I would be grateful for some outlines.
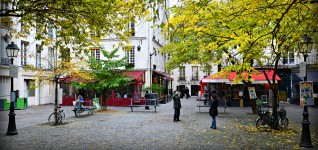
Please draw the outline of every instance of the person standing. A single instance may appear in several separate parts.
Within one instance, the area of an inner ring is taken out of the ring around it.
[[[216,129],[216,116],[218,116],[218,108],[217,110],[219,98],[216,94],[213,94],[212,97],[212,103],[210,108],[209,113],[212,118],[212,123],[210,128],[215,129]]]
[[[188,99],[190,97],[189,92],[189,90],[187,86],[185,89],[186,99]]]
[[[175,112],[174,113],[174,120],[173,118],[174,122],[181,121],[179,118],[180,114],[181,103],[180,98],[180,93],[177,91],[175,91],[175,96],[173,97],[174,105]]]
[[[179,92],[180,99],[181,97],[182,99],[185,93],[185,89],[183,87],[181,90],[181,93]]]
[[[150,96],[148,92],[149,91],[146,91],[145,96],[145,105],[149,105],[149,102]],[[150,109],[149,106],[145,106],[145,109],[148,110]]]

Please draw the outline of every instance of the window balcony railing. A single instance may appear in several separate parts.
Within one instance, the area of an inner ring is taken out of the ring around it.
[[[184,76],[179,76],[179,80],[186,80],[186,77]]]
[[[1,57],[1,65],[10,65],[11,64],[10,59],[10,58]]]
[[[198,80],[198,76],[193,76],[192,75],[191,80]]]

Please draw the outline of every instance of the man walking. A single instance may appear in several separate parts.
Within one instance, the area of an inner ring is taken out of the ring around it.
[[[175,91],[175,96],[173,97],[174,105],[175,112],[174,115],[174,120],[173,118],[174,122],[181,121],[179,118],[180,114],[181,103],[180,98],[180,93],[177,91]]]

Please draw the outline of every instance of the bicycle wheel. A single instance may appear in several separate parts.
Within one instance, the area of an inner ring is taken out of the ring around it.
[[[48,121],[51,126],[56,125],[55,122],[55,113],[54,112],[52,113],[51,114],[48,119]],[[61,120],[60,118],[62,117],[58,114],[57,115],[57,123],[59,124]]]
[[[282,117],[283,121],[284,119],[287,124],[287,127],[289,125],[289,121],[288,118],[284,117]]]
[[[269,128],[268,123],[266,119],[262,119],[259,117],[258,119],[257,117],[256,123],[256,127],[259,131],[263,131],[267,130],[268,126]]]
[[[62,119],[65,119],[65,114],[63,110],[61,110],[60,113]]]
[[[279,124],[280,128],[284,131],[286,131],[289,123],[287,118],[284,117],[279,119]]]
[[[63,115],[60,111],[58,114],[59,118],[58,116],[59,121],[58,119],[58,124],[62,124],[62,120],[65,118],[61,115]]]

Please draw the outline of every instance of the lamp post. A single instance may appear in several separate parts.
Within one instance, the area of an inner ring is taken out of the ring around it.
[[[14,110],[14,106],[15,96],[13,94],[13,77],[11,74],[11,98],[10,109],[9,118],[9,122],[7,131],[6,135],[14,135],[18,134],[17,129],[16,131],[15,115]],[[12,68],[13,64],[14,57],[17,57],[19,49],[17,45],[12,42],[10,43],[12,44],[8,44],[8,46],[6,48],[7,56],[11,58],[11,66]]]
[[[313,146],[311,140],[310,132],[310,128],[309,126],[310,124],[308,116],[309,116],[308,109],[307,105],[305,103],[303,113],[302,129],[301,140],[299,146],[307,148],[312,148]],[[309,54],[311,51],[313,42],[312,42],[310,37],[306,36],[308,35],[306,33],[303,37],[303,38],[299,45],[299,49],[300,53],[302,53],[304,57],[304,61],[306,66],[306,69],[304,78],[304,82],[307,81],[307,67],[306,60],[308,56],[308,52]]]
[[[155,50],[153,53],[150,53],[150,89],[152,93],[152,76],[151,63],[152,56],[155,55],[156,57],[157,54]]]

